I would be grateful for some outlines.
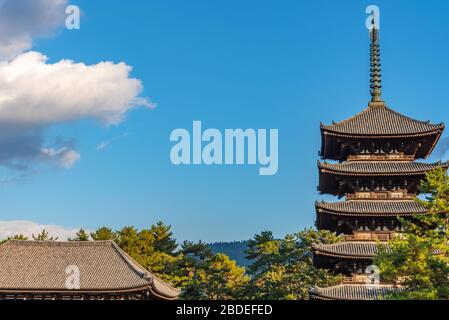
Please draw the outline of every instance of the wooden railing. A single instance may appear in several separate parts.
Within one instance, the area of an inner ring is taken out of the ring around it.
[[[354,284],[367,283],[369,274],[356,274],[348,277],[344,277],[343,280],[344,283],[352,283]]]
[[[412,155],[398,154],[358,154],[356,155],[349,155],[348,157],[348,161],[414,161],[416,156]]]
[[[410,194],[405,190],[395,190],[391,191],[363,191],[352,193],[350,193],[346,194],[346,200],[350,200],[383,199],[393,199],[391,200],[398,199],[410,199],[414,198],[414,194]]]
[[[396,233],[376,233],[362,232],[358,232],[353,234],[345,236],[345,241],[388,241],[398,236]]]

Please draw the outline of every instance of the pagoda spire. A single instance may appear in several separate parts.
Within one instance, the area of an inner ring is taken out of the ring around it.
[[[370,34],[370,41],[371,39],[370,48],[370,89],[371,87],[370,93],[372,97],[370,105],[375,106],[384,106],[383,102],[381,98],[381,70],[380,55],[379,34],[379,30],[375,23],[375,17],[373,16],[371,23]],[[374,12],[372,13],[374,16]]]

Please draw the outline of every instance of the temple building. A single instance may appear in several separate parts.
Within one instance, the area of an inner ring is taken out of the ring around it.
[[[323,194],[329,194],[345,200],[337,202],[316,202],[316,228],[332,231],[344,236],[345,241],[333,244],[321,244],[313,246],[315,267],[331,269],[344,276],[344,283],[331,288],[313,288],[310,292],[312,299],[338,299],[353,300],[382,298],[388,291],[401,289],[388,284],[370,285],[367,270],[378,250],[379,241],[384,243],[401,233],[401,226],[397,217],[408,217],[418,214],[426,214],[426,209],[415,200],[420,182],[428,171],[441,167],[447,169],[448,163],[424,163],[415,160],[427,158],[432,152],[444,129],[444,124],[434,124],[412,119],[387,107],[381,96],[381,77],[379,39],[379,30],[375,28],[374,23],[370,32],[370,87],[371,99],[367,108],[349,119],[328,125],[321,124],[321,148],[320,155],[323,161],[318,161],[319,179],[318,190]]]
[[[161,300],[172,300],[178,298],[180,291],[159,279],[141,266],[112,241],[71,241],[67,242],[47,241],[16,241],[12,240],[0,245],[0,300],[144,300],[156,299]]]

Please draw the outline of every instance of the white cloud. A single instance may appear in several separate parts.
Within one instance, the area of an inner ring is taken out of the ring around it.
[[[55,63],[48,63],[48,58],[40,53],[36,52],[27,52],[10,61],[0,62],[0,147],[2,151],[0,158],[0,164],[14,169],[28,169],[30,162],[41,161],[48,162],[52,160],[59,166],[67,168],[73,165],[80,157],[79,153],[67,145],[51,146],[45,146],[43,136],[45,129],[52,124],[69,122],[87,118],[95,119],[106,125],[116,124],[122,121],[128,111],[137,106],[155,107],[148,99],[139,96],[142,90],[142,84],[140,80],[130,77],[131,67],[123,63],[102,62],[94,65],[88,65],[67,60],[63,60]]]
[[[130,76],[132,68],[124,62],[118,63],[105,61],[90,65],[70,60],[62,60],[50,63],[44,54],[33,51],[24,52],[32,48],[33,41],[36,37],[51,36],[64,26],[66,16],[65,9],[70,0],[0,0],[0,166],[25,173],[39,164],[51,164],[66,168],[73,166],[80,158],[73,142],[60,141],[52,144],[44,139],[45,132],[52,125],[71,122],[83,119],[94,119],[108,126],[117,124],[124,120],[128,111],[137,106],[155,107],[148,99],[140,96],[143,89],[141,81]],[[116,139],[112,139],[99,146],[99,150],[106,147]],[[14,180],[7,177],[5,181]]]
[[[36,52],[28,52],[18,56],[12,61],[0,63],[0,122],[11,122],[24,124],[41,125],[77,120],[83,118],[93,118],[101,121],[106,124],[116,124],[123,120],[125,113],[135,106],[141,105],[149,107],[154,107],[147,99],[138,97],[142,90],[141,80],[130,78],[129,74],[132,68],[124,63],[103,62],[93,65],[87,65],[83,63],[76,63],[70,60],[62,60],[52,64],[47,62],[48,58],[40,53]]]
[[[0,0],[0,60],[7,60],[13,58],[17,55],[31,48],[33,43],[33,38],[40,37],[45,37],[53,35],[57,30],[63,26],[66,18],[65,9],[68,4],[68,0]]]
[[[49,236],[58,237],[58,240],[66,240],[74,237],[79,228],[67,228],[62,226],[51,224],[40,224],[35,222],[23,220],[18,220],[14,221],[0,221],[0,240],[20,234],[26,235],[30,240],[33,234],[37,236],[44,228],[49,234]]]

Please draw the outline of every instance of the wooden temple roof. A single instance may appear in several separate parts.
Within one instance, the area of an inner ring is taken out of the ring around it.
[[[374,285],[360,284],[341,284],[335,286],[324,288],[315,287],[310,290],[309,293],[312,299],[333,300],[378,300],[385,299],[388,293],[395,292],[399,292],[405,290],[401,287],[395,286],[387,284],[378,284]]]
[[[397,200],[353,200],[329,203],[329,202],[315,202],[317,213],[322,213],[343,216],[371,216],[369,215],[382,216],[397,215],[402,216],[427,213],[427,209],[415,200]]]
[[[169,300],[178,298],[180,291],[159,279],[141,266],[112,241],[76,241],[68,242],[46,241],[9,241],[0,246],[0,292],[10,292],[14,293],[21,292],[41,292],[62,293],[71,292],[118,293],[140,291],[149,291],[152,298]],[[76,266],[79,270],[80,280],[79,289],[66,289],[66,282],[68,275],[65,270],[69,266]]]
[[[371,259],[378,253],[379,247],[383,245],[376,242],[370,241],[346,241],[330,244],[316,244],[312,245],[313,250],[314,254],[328,256],[333,257],[353,259]]]
[[[385,106],[382,101],[378,102],[371,101],[368,107],[354,116],[346,120],[328,125],[321,124],[321,134],[322,138],[320,154],[322,158],[342,161],[349,154],[354,153],[351,149],[348,150],[344,149],[356,141],[360,143],[383,144],[390,142],[394,145],[400,145],[404,140],[417,147],[410,147],[407,154],[412,155],[416,158],[425,158],[430,155],[439,139],[444,129],[444,123],[433,124],[428,121],[418,121],[401,114]]]
[[[444,130],[444,123],[433,124],[428,121],[420,121],[410,118],[395,111],[389,108],[382,103],[375,104],[371,103],[370,106],[354,116],[346,120],[328,125],[321,124],[321,129],[324,134],[333,135],[358,136],[356,137],[367,136],[381,136],[385,137],[423,135]]]
[[[392,161],[348,161],[340,163],[330,163],[318,161],[318,167],[321,172],[327,172],[342,175],[356,175],[360,176],[373,175],[377,176],[402,175],[410,175],[423,174],[440,167],[447,169],[448,167],[448,162],[427,163],[407,161],[400,161],[396,162]]]

